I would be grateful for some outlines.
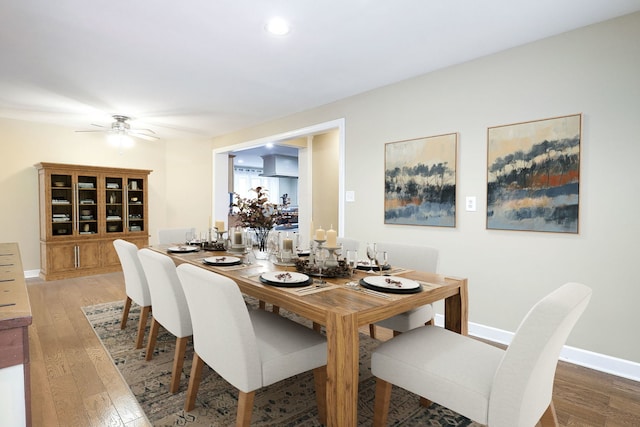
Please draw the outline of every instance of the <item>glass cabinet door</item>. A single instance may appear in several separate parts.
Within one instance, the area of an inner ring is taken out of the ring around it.
[[[77,203],[75,213],[76,218],[75,223],[77,232],[82,235],[98,234],[98,210],[97,176],[82,175],[78,175],[77,179],[76,202]]]
[[[67,236],[73,234],[74,208],[73,210],[74,199],[73,176],[64,174],[50,174],[51,201],[51,229],[52,237],[59,236]]]
[[[144,195],[145,195],[143,186],[145,182],[143,179],[133,178],[128,178],[127,193],[127,228],[129,232],[140,232],[144,231],[144,203],[145,205]]]
[[[124,204],[125,197],[126,192],[123,186],[123,177],[105,177],[105,209],[106,227],[105,229],[107,234],[120,233],[124,231],[124,217],[125,219]]]

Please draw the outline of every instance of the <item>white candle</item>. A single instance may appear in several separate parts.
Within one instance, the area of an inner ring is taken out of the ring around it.
[[[216,220],[215,225],[216,229],[217,227],[218,232],[222,232],[225,231],[224,225],[224,221]]]
[[[292,251],[293,245],[293,240],[289,238],[285,238],[284,240],[283,238],[283,250],[288,251]]]
[[[331,248],[333,247],[337,247],[337,232],[331,227],[326,233],[326,241],[327,239],[326,245]]]
[[[242,244],[242,232],[240,231],[235,231],[234,236],[234,244],[238,244],[238,245]]]
[[[320,228],[318,228],[315,233],[315,240],[325,240],[326,238],[326,234],[324,229]]]

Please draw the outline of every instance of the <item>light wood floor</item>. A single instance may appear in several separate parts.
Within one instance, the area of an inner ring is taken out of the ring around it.
[[[33,324],[30,329],[31,381],[33,426],[42,426],[122,426],[133,427],[150,425],[133,395],[106,353],[79,307],[125,299],[123,276],[120,272],[110,274],[47,282],[37,279],[27,279],[33,314]],[[599,427],[640,426],[640,383],[560,362],[555,379],[554,400],[561,426],[586,426]],[[378,338],[387,339],[391,334],[378,327]],[[363,327],[362,332],[367,333],[368,329]]]

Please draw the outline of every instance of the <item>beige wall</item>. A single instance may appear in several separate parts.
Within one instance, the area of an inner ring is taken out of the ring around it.
[[[135,147],[126,150],[120,155],[117,149],[107,144],[105,135],[100,133],[75,133],[73,129],[14,120],[0,119],[0,183],[2,206],[0,210],[0,242],[19,242],[24,270],[39,270],[38,189],[37,170],[32,166],[39,162],[49,162],[145,169],[153,170],[149,178],[150,244],[156,243],[157,229],[163,227],[179,227],[184,224],[206,229],[211,209],[211,150],[207,141],[137,141]]]
[[[470,321],[512,332],[532,304],[565,281],[581,281],[595,289],[593,301],[569,339],[570,346],[640,363],[640,342],[637,338],[637,306],[640,299],[640,273],[637,268],[640,200],[636,197],[638,180],[632,173],[640,156],[640,57],[636,43],[640,38],[640,14],[636,13],[419,77],[215,139],[213,145],[220,147],[341,118],[345,118],[346,170],[345,189],[355,191],[356,201],[346,205],[345,234],[361,241],[369,240],[421,243],[434,246],[440,250],[439,272],[469,277],[470,290]],[[485,226],[486,188],[486,127],[583,112],[583,127],[580,206],[580,231],[578,235],[487,230]],[[383,191],[384,143],[452,132],[459,132],[457,228],[444,228],[384,225],[383,217]],[[478,197],[478,212],[463,212],[465,195]]]
[[[313,195],[312,200],[312,217],[315,228],[321,227],[328,231],[332,226],[334,230],[338,230],[339,225],[338,216],[338,202],[339,198],[338,189],[338,147],[339,143],[337,130],[314,136],[312,146],[312,157],[313,161],[312,180]]]

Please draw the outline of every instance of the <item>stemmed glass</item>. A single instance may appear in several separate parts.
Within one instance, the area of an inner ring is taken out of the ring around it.
[[[382,254],[382,264],[380,261],[377,256],[378,255],[376,252],[376,257],[375,261],[379,269],[379,273],[381,276],[384,269],[388,264],[388,255],[387,251],[383,251]]]
[[[369,274],[375,274],[375,272],[373,268],[374,263],[378,263],[376,262],[377,254],[377,247],[376,243],[367,243],[367,245],[366,254],[369,260],[369,264],[370,268],[368,271]]]
[[[327,282],[323,280],[322,276],[322,272],[325,265],[326,258],[325,255],[324,250],[320,249],[317,253],[314,259],[314,261],[319,271],[319,276],[318,274],[319,279],[315,283],[321,284],[325,284]]]
[[[347,250],[346,253],[346,258],[347,264],[349,268],[349,272],[350,278],[353,278],[353,275],[357,267],[358,254],[357,251],[351,250]]]

